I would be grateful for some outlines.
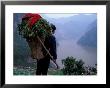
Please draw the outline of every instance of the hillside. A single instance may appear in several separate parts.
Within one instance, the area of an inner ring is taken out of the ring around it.
[[[94,21],[93,23],[88,26],[89,31],[88,31],[81,37],[77,43],[84,46],[97,47],[97,21]]]
[[[70,39],[78,40],[83,34],[89,30],[88,27],[95,19],[96,21],[97,16],[96,18],[96,14],[88,15],[81,14],[77,15],[68,17],[63,17],[58,19],[52,18],[50,18],[46,16],[44,16],[45,18],[46,19],[50,22],[55,24],[56,28],[57,28],[56,32],[56,36],[59,41],[61,40]]]
[[[22,65],[26,66],[28,62],[28,58],[31,57],[29,55],[29,51],[30,51],[26,41],[24,40],[26,39],[24,39],[20,36],[18,31],[17,28],[17,24],[20,23],[21,19],[21,16],[22,18],[23,14],[16,14],[15,12],[14,17],[14,66]]]

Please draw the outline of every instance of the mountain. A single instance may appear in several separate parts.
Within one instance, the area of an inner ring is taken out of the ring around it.
[[[93,47],[97,47],[97,21],[96,20],[91,24],[90,24],[88,28],[90,30],[88,31],[81,37],[77,43],[80,45]]]
[[[93,21],[97,19],[97,15],[96,14],[88,15],[81,14],[67,17],[62,17],[58,19],[48,17],[44,14],[43,13],[43,17],[49,21],[51,23],[55,24],[56,28],[57,28],[56,33],[56,37],[59,41],[62,40],[69,39],[78,40],[84,33],[88,31],[87,27],[89,27],[87,26],[93,22]]]
[[[30,57],[29,54],[30,51],[27,43],[24,38],[22,38],[19,34],[17,27],[17,23],[18,25],[21,21],[21,19],[24,14],[22,13],[14,13],[14,23],[13,27],[14,31],[13,30],[14,34],[14,66],[21,65],[22,65],[26,66],[28,62],[28,58]]]

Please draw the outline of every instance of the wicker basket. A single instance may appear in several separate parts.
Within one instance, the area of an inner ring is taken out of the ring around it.
[[[44,58],[42,47],[42,45],[38,38],[36,37],[37,38],[27,39],[27,42],[30,48],[31,52],[31,57],[34,59],[40,59]],[[40,40],[42,41],[43,44],[45,40],[45,37],[43,36],[41,38],[40,36]]]

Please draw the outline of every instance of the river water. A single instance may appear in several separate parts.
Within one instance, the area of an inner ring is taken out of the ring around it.
[[[95,66],[96,63],[97,65],[97,48],[89,47],[85,47],[77,44],[76,41],[75,41],[71,39],[72,40],[62,40],[58,42],[59,44],[59,46],[57,48],[57,62],[61,68],[62,66],[63,68],[62,61],[61,63],[62,59],[64,59],[69,56],[74,56],[72,57],[76,58],[76,60],[82,59],[84,62],[86,66]]]

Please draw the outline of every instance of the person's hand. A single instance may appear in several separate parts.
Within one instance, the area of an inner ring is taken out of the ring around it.
[[[53,57],[52,55],[52,59],[55,63],[56,61],[57,60],[53,58]]]
[[[56,59],[53,59],[54,62],[56,62]]]

